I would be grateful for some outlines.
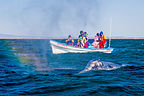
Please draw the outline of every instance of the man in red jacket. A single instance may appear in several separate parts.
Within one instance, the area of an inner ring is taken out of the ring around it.
[[[107,38],[106,37],[101,30],[100,35],[100,40],[99,47],[100,49],[104,48],[104,46],[106,42]]]

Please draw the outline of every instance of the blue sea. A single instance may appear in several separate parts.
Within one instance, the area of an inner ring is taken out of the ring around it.
[[[50,44],[48,39],[19,39],[7,40],[1,39],[0,42],[0,96],[59,96],[144,96],[144,39],[112,39],[111,46],[115,50],[111,53],[101,53],[97,52],[93,53],[75,53],[57,54],[53,54]],[[78,73],[85,68],[89,61],[94,59],[99,60],[105,62],[109,62],[121,65],[125,64],[128,66],[123,66],[119,68],[112,70],[94,70],[88,71],[84,73],[78,74]],[[65,42],[65,40],[57,40],[55,41],[61,42]],[[94,40],[90,40],[91,43]]]

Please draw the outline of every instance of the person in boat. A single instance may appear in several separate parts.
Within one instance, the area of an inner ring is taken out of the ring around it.
[[[82,37],[83,33],[83,31],[80,31],[80,34],[78,38]]]
[[[80,38],[78,43],[78,47],[84,48],[84,44],[82,38]]]
[[[76,47],[80,47],[82,45],[82,41],[80,39],[82,38],[83,32],[84,31],[80,31],[80,35],[78,36],[78,40],[77,45],[74,46]]]
[[[74,41],[71,36],[72,35],[69,35],[67,41],[66,39],[66,44],[70,46],[73,46]]]
[[[99,36],[100,36],[99,33],[97,33],[94,39],[94,42],[92,44],[94,48],[99,48],[100,39]]]
[[[100,35],[100,41],[99,46],[100,50],[102,47],[103,49],[106,42],[107,38],[106,37],[101,30]]]
[[[86,43],[86,39],[83,34],[82,37],[81,36],[78,40],[77,46],[83,48],[84,48],[84,44]]]
[[[86,43],[84,44],[84,48],[88,48],[90,45],[89,41],[88,43],[88,38],[86,38]]]
[[[84,37],[87,38],[88,38],[88,36],[87,32],[84,32]]]

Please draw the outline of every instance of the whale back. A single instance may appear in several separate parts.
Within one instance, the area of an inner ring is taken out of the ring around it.
[[[93,70],[110,70],[115,69],[121,67],[120,65],[109,62],[105,62],[97,60],[91,60],[87,65],[84,70],[86,71]]]

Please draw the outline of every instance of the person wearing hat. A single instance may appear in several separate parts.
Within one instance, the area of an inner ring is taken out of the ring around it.
[[[69,35],[67,41],[66,39],[66,44],[70,46],[73,46],[74,40],[73,40],[71,35]]]
[[[107,38],[106,37],[101,30],[100,35],[100,41],[99,46],[100,50],[102,47],[103,49],[106,42]]]

